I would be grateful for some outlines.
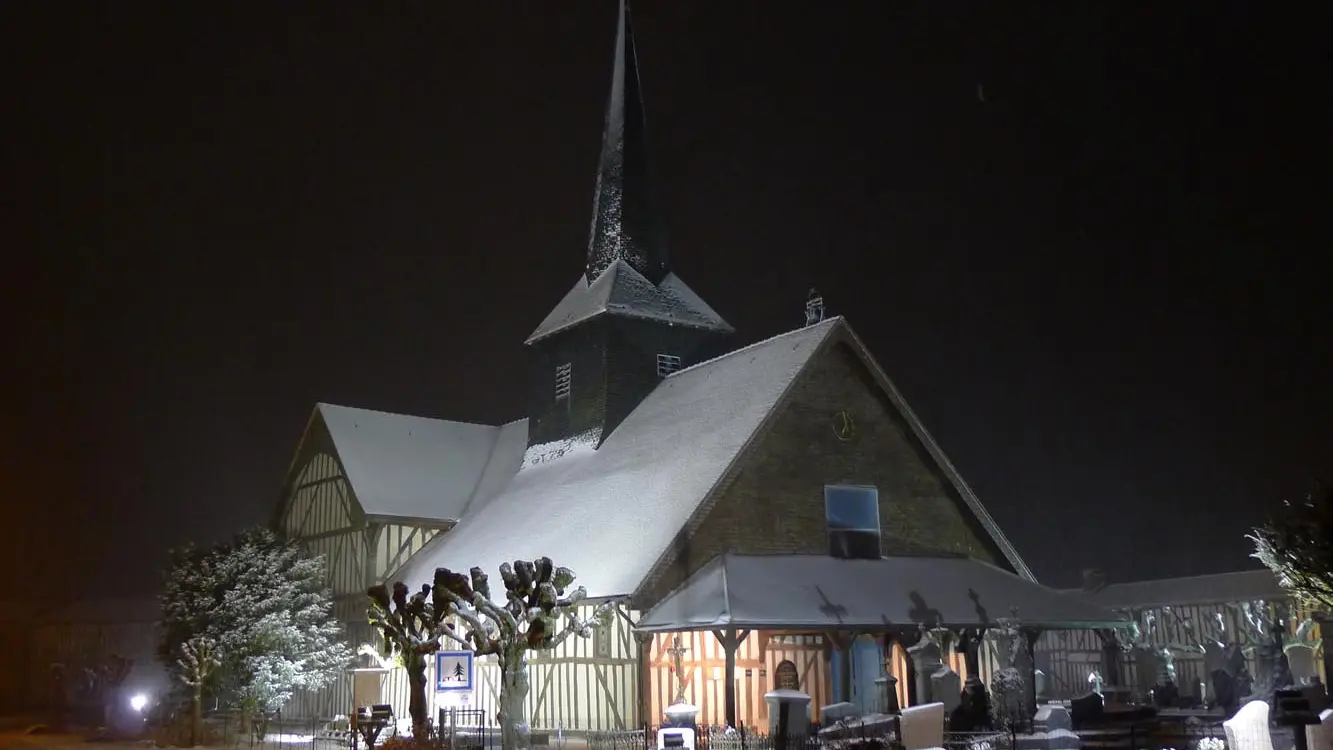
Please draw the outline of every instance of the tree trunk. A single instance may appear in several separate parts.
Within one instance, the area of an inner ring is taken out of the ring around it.
[[[525,661],[521,655],[501,660],[501,680],[497,721],[502,729],[502,750],[520,750],[530,747],[530,729],[526,721],[526,698],[530,687],[527,674]]]
[[[202,679],[193,688],[190,724],[190,747],[196,747],[202,743]]]
[[[423,739],[428,736],[429,728],[429,721],[426,692],[427,688],[426,669],[426,658],[419,654],[411,654],[406,663],[409,681],[409,712],[412,722],[414,739]]]

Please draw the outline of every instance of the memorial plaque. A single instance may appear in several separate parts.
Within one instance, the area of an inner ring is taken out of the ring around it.
[[[799,674],[796,666],[791,660],[785,660],[778,664],[775,670],[775,675],[776,687],[780,689],[799,690]]]

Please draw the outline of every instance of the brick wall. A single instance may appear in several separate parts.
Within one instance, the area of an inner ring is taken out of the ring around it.
[[[692,572],[721,552],[828,554],[823,491],[824,484],[872,484],[878,488],[883,554],[962,553],[1007,567],[1007,563],[875,381],[874,377],[840,332],[834,332],[801,375],[773,419],[740,461],[695,533],[678,537],[669,562],[644,589],[637,605],[647,607],[675,588]],[[843,411],[851,416],[854,429],[851,439],[840,439],[837,428]]]

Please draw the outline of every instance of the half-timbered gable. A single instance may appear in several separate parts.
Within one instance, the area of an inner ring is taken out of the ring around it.
[[[275,523],[286,536],[299,541],[307,553],[325,557],[328,585],[334,595],[336,611],[354,645],[373,641],[365,615],[367,588],[387,581],[425,545],[454,526],[475,499],[493,492],[492,487],[516,466],[526,435],[521,426],[486,426],[323,404],[314,410],[293,461]],[[298,695],[289,712],[299,715],[347,713],[351,708],[351,677],[322,692]]]

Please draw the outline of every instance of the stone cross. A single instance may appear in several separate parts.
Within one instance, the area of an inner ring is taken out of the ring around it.
[[[686,683],[683,668],[683,655],[690,650],[682,646],[679,636],[674,636],[672,646],[666,649],[665,652],[672,655],[673,659],[673,668],[675,672],[678,684],[678,689],[677,694],[673,703],[680,704],[685,702],[686,690]]]

